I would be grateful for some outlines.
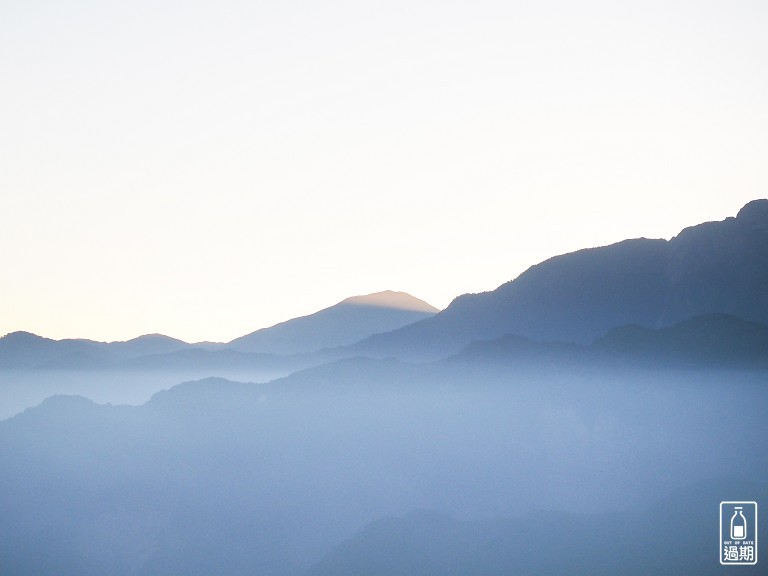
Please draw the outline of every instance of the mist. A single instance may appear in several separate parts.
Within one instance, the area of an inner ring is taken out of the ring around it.
[[[760,574],[766,522],[756,507],[768,497],[768,268],[768,199],[751,201],[734,217],[687,228],[672,240],[634,240],[553,257],[490,292],[460,296],[442,312],[409,295],[388,292],[345,300],[334,306],[224,343],[191,344],[157,334],[125,342],[57,341],[20,331],[0,338],[0,405],[7,418],[0,421],[0,568],[11,575],[127,575],[398,576],[545,574],[707,575],[732,573],[730,564],[745,560],[738,573]],[[740,532],[728,531],[726,503],[747,505]]]
[[[389,360],[352,359],[314,368],[263,385],[210,379],[182,384],[158,393],[141,406],[105,406],[77,396],[57,396],[0,424],[1,493],[0,554],[12,573],[147,574],[497,574],[528,566],[530,573],[594,574],[606,567],[625,573],[718,574],[716,538],[702,538],[677,558],[674,544],[687,534],[715,532],[718,500],[765,496],[768,465],[765,447],[768,400],[764,372],[738,370],[650,369],[631,365],[449,361],[418,365]],[[600,555],[586,554],[603,538],[594,531],[607,526],[616,536]],[[524,550],[543,548],[555,551],[542,563],[531,563]],[[451,553],[432,554],[436,542]],[[507,538],[510,545],[483,548]]]

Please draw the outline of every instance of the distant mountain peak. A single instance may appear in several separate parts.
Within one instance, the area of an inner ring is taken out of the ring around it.
[[[757,199],[747,203],[746,205],[741,208],[737,215],[737,219],[748,224],[759,224],[764,226],[768,221],[768,199]]]
[[[35,341],[48,340],[48,339],[30,332],[26,331],[16,331],[5,334],[2,339],[10,341]]]
[[[361,295],[350,297],[339,303],[343,305],[364,306],[421,312],[428,313],[436,313],[440,310],[426,302],[411,295],[405,292],[387,290],[365,295]]]
[[[165,335],[158,333],[149,333],[151,334],[146,334],[124,341],[116,341],[112,343],[129,343],[152,342],[172,342],[180,344],[187,344],[185,341]]]
[[[404,292],[386,291],[350,297],[334,305],[309,315],[292,319],[254,332],[229,342],[227,346],[237,351],[279,354],[294,354],[316,352],[323,349],[348,345],[375,334],[391,331],[432,316],[440,311],[427,303]]]

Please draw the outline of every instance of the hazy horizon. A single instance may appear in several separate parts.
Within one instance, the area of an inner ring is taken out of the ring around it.
[[[81,334],[72,334],[61,336],[52,336],[48,334],[36,332],[23,328],[6,332],[2,335],[6,335],[16,332],[29,332],[47,338],[56,340],[71,339],[84,339],[99,342],[120,342],[132,340],[144,336],[161,335],[177,339],[188,343],[227,342],[235,338],[241,337],[254,331],[273,327],[278,324],[318,312],[332,306],[367,297],[376,296],[390,292],[397,294],[409,294],[404,291],[392,290],[387,287],[381,290],[367,294],[350,294],[343,296],[332,302],[320,305],[315,309],[300,313],[295,316],[283,318],[264,326],[253,326],[244,332],[233,337],[219,340],[205,337],[195,340],[187,339],[167,333],[144,331],[124,338],[110,339],[91,337]],[[537,262],[533,262],[523,268],[519,273],[496,285],[484,288],[475,293],[494,291],[498,286],[514,279],[528,268],[548,259],[563,254],[551,254]],[[668,240],[675,236],[684,229],[704,222],[697,222],[681,226],[678,231],[663,239]],[[444,310],[454,299],[463,294],[456,294],[449,299],[445,305],[436,307],[438,311]],[[432,306],[433,304],[416,294],[409,295]],[[736,212],[713,220],[723,220],[736,215]],[[581,246],[569,252],[596,247],[598,246]],[[618,238],[615,242],[619,242],[630,238]],[[644,238],[648,236],[638,236]],[[750,201],[759,199],[755,198]]]
[[[491,290],[547,257],[634,237],[670,237],[686,226],[734,215],[746,201],[767,196],[768,71],[766,67],[768,7],[760,2],[607,3],[595,0],[577,5],[560,1],[527,5],[487,0],[469,5],[417,1],[385,4],[193,2],[181,6],[167,1],[93,4],[77,0],[59,6],[33,1],[0,7],[0,126],[0,240],[6,248],[0,282],[0,333],[24,330],[54,338],[79,337],[111,341],[157,332],[188,341],[226,341],[256,329],[319,310],[349,296],[389,289],[406,291],[442,309],[458,294]]]

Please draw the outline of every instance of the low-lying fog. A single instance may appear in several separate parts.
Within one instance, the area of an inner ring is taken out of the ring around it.
[[[428,554],[435,537],[461,557],[467,574],[511,573],[516,566],[527,566],[526,573],[598,574],[594,565],[571,548],[595,546],[595,535],[583,527],[608,522],[616,537],[605,542],[604,565],[625,574],[662,573],[657,561],[677,574],[717,573],[717,507],[720,500],[763,497],[768,477],[768,391],[764,372],[659,370],[571,365],[520,368],[454,363],[416,365],[356,359],[314,369],[264,385],[211,380],[185,384],[160,393],[141,406],[100,406],[78,398],[54,397],[35,409],[0,423],[0,557],[19,574],[46,573],[93,574],[348,574],[453,573],[434,562],[408,564],[409,553]],[[524,564],[525,547],[540,555],[546,545],[559,552],[544,564]],[[518,519],[546,514],[530,534],[518,534]],[[423,524],[413,511],[426,509],[448,517]],[[375,522],[388,517],[404,518],[384,530]],[[388,568],[375,559],[384,553],[393,563]],[[511,543],[516,537],[527,543],[516,552]],[[477,534],[472,544],[459,534]],[[681,534],[681,522],[694,532]]]

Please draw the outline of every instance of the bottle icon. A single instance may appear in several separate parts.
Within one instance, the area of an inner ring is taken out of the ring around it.
[[[730,534],[732,540],[742,540],[747,538],[747,526],[746,519],[742,513],[742,507],[734,507],[734,514],[731,519],[730,524]]]

